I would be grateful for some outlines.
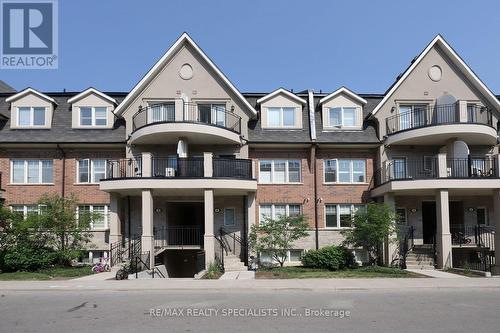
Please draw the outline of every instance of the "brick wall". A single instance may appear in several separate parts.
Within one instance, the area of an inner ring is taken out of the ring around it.
[[[56,149],[5,149],[0,152],[0,169],[2,172],[2,187],[5,191],[1,194],[5,201],[5,205],[20,204],[35,204],[43,194],[62,194],[63,170],[63,163],[61,150]],[[76,160],[86,158],[103,158],[107,159],[122,158],[125,156],[125,149],[116,149],[118,150],[102,149],[65,149],[66,154],[65,177],[64,181],[65,187],[65,195],[68,196],[74,194],[80,203],[97,204],[109,204],[109,194],[99,190],[99,185],[95,184],[77,184],[76,179]],[[28,185],[10,184],[10,177],[11,173],[10,164],[11,159],[53,159],[53,185]]]

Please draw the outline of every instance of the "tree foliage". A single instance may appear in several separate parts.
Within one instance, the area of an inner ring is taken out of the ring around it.
[[[308,225],[305,221],[304,217],[301,215],[296,217],[280,216],[275,219],[269,218],[265,218],[260,225],[253,225],[249,237],[249,244],[251,249],[258,253],[267,252],[273,260],[277,261],[280,265],[282,267],[287,258],[287,251],[291,249],[294,242],[308,235]]]

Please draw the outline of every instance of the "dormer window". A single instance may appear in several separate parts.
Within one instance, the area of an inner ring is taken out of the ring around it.
[[[333,107],[328,109],[328,122],[327,127],[343,128],[353,128],[357,127],[358,121],[358,108],[354,107]]]
[[[285,127],[295,127],[296,123],[295,118],[296,108],[290,107],[267,107],[267,113],[268,127],[276,128]]]
[[[79,126],[107,126],[107,107],[80,107],[79,114]]]
[[[18,107],[18,113],[17,117],[18,121],[18,127],[29,127],[46,126],[46,107],[22,107]]]

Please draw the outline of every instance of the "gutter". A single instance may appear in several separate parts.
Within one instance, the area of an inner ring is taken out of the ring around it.
[[[57,143],[57,147],[60,151],[62,155],[62,176],[61,191],[61,195],[64,199],[65,195],[65,180],[66,162],[66,153],[62,147],[58,144]]]

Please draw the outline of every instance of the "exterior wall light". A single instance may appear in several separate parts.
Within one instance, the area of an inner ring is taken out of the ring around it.
[[[419,210],[416,208],[411,208],[410,211],[411,213],[415,213]]]

